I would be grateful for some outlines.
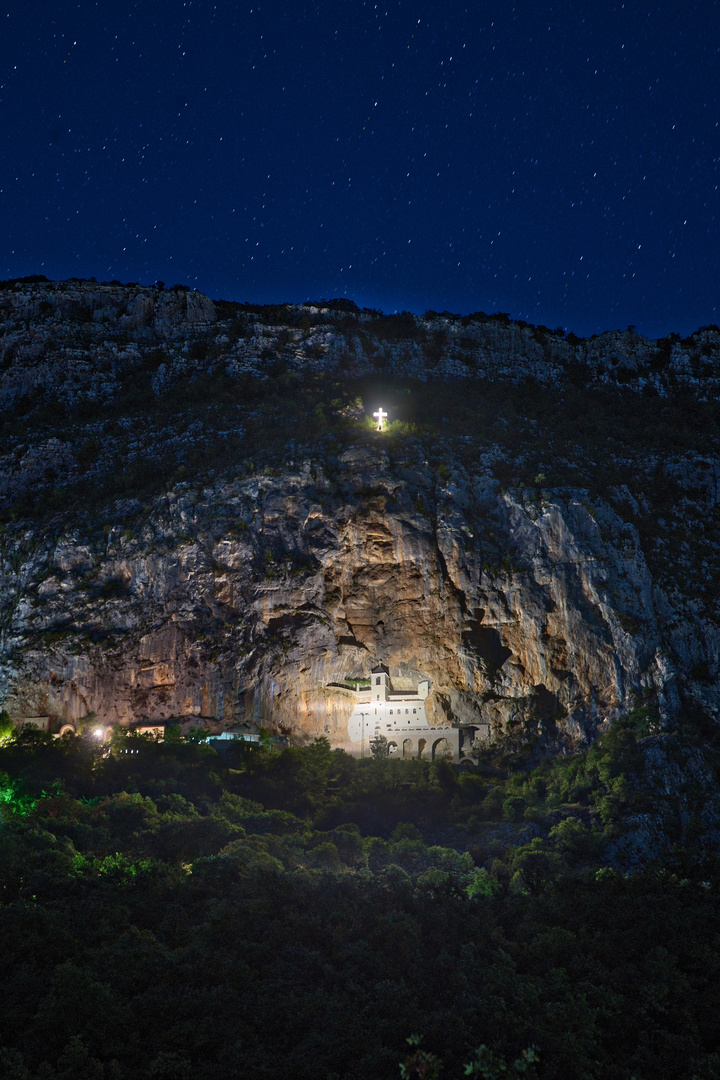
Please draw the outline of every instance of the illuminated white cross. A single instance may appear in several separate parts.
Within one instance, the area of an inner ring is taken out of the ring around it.
[[[377,418],[378,422],[378,431],[383,431],[383,421],[389,414],[383,411],[381,406],[377,411],[373,413],[373,416]]]

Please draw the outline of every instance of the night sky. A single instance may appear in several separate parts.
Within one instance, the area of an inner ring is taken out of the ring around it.
[[[393,310],[495,311],[585,335],[632,324],[652,338],[720,321],[720,3],[667,0],[651,4],[482,0],[328,0],[314,3],[124,0],[15,0],[0,7],[0,278],[37,274],[187,284],[217,298],[274,302],[347,296],[361,305]]]

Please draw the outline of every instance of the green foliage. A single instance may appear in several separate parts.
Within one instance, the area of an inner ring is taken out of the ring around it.
[[[496,894],[500,890],[501,886],[498,880],[491,875],[484,867],[480,867],[472,876],[466,887],[466,892],[469,899],[476,899],[480,897],[490,897]]]
[[[7,711],[3,709],[4,710],[0,710],[0,743],[14,738],[16,733],[16,729]]]
[[[411,1080],[415,1075],[421,1080],[438,1080],[442,1067],[442,1062],[439,1057],[420,1048],[421,1036],[413,1035],[408,1037],[407,1042],[414,1049],[412,1054],[407,1057],[405,1061],[400,1064],[400,1075],[403,1080]]]
[[[580,819],[573,817],[567,817],[551,828],[548,835],[557,850],[579,861],[588,861],[601,856],[603,847],[602,835],[599,829],[592,829]]]
[[[35,801],[29,796],[21,779],[12,777],[6,773],[0,771],[0,814],[8,812],[25,815],[35,806]]]
[[[503,1056],[482,1045],[474,1053],[473,1059],[464,1065],[462,1076],[481,1077],[485,1080],[502,1080],[507,1077],[520,1076],[532,1077],[536,1075],[535,1066],[539,1060],[537,1048],[533,1046],[528,1048],[509,1066]],[[400,1075],[403,1080],[411,1080],[416,1077],[420,1080],[437,1080],[443,1068],[442,1059],[436,1055],[420,1048],[422,1037],[413,1034],[406,1040],[414,1051],[400,1065]]]
[[[524,798],[518,795],[509,795],[502,803],[503,816],[504,820],[512,822],[521,820],[526,804]]]
[[[370,740],[370,747],[373,758],[381,760],[389,757],[389,743],[386,737],[380,735]]]
[[[129,882],[137,876],[139,870],[148,870],[151,864],[148,859],[135,862],[121,853],[117,853],[101,857],[89,856],[78,853],[73,860],[73,871],[78,875],[84,875],[110,878],[119,881]]]
[[[647,734],[653,715],[639,708],[582,754],[558,760],[518,759],[509,772],[491,746],[481,752],[477,772],[458,771],[451,763],[349,757],[320,738],[305,748],[239,744],[227,758],[199,743],[116,738],[105,758],[83,739],[51,740],[34,731],[0,746],[4,819],[0,834],[0,941],[6,972],[0,1023],[1,1064],[9,1075],[37,1080],[55,1075],[156,1076],[287,1075],[312,1080],[321,1075],[348,1078],[403,1076],[531,1077],[541,1048],[543,1074],[555,1080],[571,1077],[713,1076],[716,1069],[714,1018],[720,962],[707,943],[719,934],[720,862],[692,824],[709,806],[696,756],[702,746],[706,768],[720,775],[711,734],[687,721],[684,736]],[[666,847],[629,866],[626,846],[640,824],[657,817],[665,831]],[[653,782],[660,754],[680,770],[690,742],[696,755],[677,798]],[[408,1028],[426,1033],[424,1039],[402,1044]],[[676,831],[682,805],[686,832]]]
[[[210,735],[209,729],[199,726],[190,726],[185,737],[189,743],[201,743],[207,741]],[[173,735],[171,741],[175,738]]]
[[[465,1066],[464,1075],[481,1077],[485,1080],[500,1080],[505,1077],[514,1076],[536,1076],[534,1065],[538,1064],[539,1058],[536,1047],[530,1047],[523,1051],[520,1057],[509,1066],[501,1056],[494,1053],[487,1047],[483,1045],[476,1050],[474,1059]]]
[[[84,736],[92,737],[94,731],[96,726],[96,712],[90,712],[77,720],[77,729],[78,733]]]

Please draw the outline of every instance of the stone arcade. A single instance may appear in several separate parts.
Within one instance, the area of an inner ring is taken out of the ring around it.
[[[430,759],[445,757],[460,761],[464,729],[442,725],[433,725],[428,722],[425,703],[431,686],[428,681],[420,681],[416,691],[394,691],[387,667],[379,665],[372,670],[369,686],[352,690],[355,700],[353,710],[348,720],[348,738],[353,751],[362,757],[370,754],[370,741],[381,736],[388,740],[390,755],[405,758],[422,757]]]

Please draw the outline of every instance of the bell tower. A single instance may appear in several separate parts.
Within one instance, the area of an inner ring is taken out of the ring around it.
[[[380,664],[373,668],[371,674],[371,678],[372,700],[386,702],[388,693],[392,690],[388,669],[384,665]]]

